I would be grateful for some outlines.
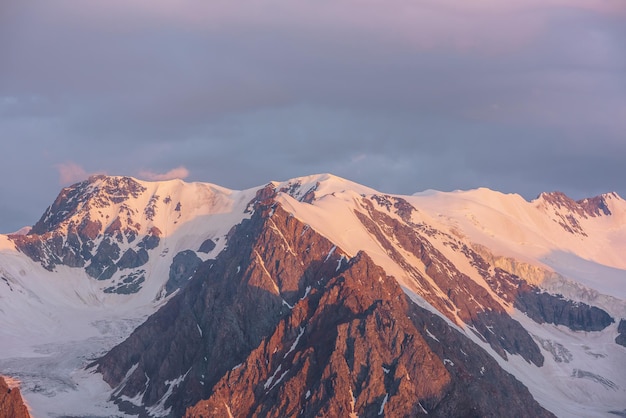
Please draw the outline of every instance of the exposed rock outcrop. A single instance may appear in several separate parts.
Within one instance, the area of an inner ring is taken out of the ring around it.
[[[211,252],[216,246],[216,243],[210,238],[208,238],[201,244],[198,250],[198,252],[207,253]]]
[[[488,354],[438,317],[416,306],[402,291],[397,283],[362,252],[350,260],[342,250],[288,213],[272,199],[273,193],[269,190],[259,192],[254,203],[253,216],[235,228],[229,236],[229,246],[215,259],[202,263],[184,289],[122,343],[96,362],[97,369],[114,389],[113,398],[123,410],[145,416],[151,411],[177,417],[187,410],[187,416],[286,416],[302,414],[306,416],[377,416],[415,416],[427,413],[436,416],[551,416],[532,399],[524,386],[502,370]]]
[[[22,397],[18,387],[10,387],[2,376],[0,376],[0,418],[30,418],[30,415]]]
[[[182,288],[193,275],[202,262],[202,260],[198,257],[194,251],[187,250],[179,253],[175,256],[170,267],[169,276],[168,280],[165,285],[166,295],[170,294],[176,290]]]
[[[264,218],[258,208],[252,220],[243,221],[230,236],[228,248],[216,259],[203,263],[185,289],[143,325],[138,328],[125,343],[115,348],[98,362],[98,369],[112,386],[121,386],[115,396],[121,401],[122,396],[134,397],[143,392],[142,401],[149,407],[163,402],[163,407],[179,411],[203,398],[214,383],[228,370],[238,363],[272,331],[278,321],[310,286],[335,271],[341,257],[339,251],[328,256],[333,245],[325,240],[316,239],[313,232],[279,209],[270,218],[266,207]],[[162,399],[169,388],[167,381],[173,381],[183,375],[187,376],[173,396]],[[126,374],[134,365],[137,369],[121,384]],[[285,237],[289,237],[294,241],[288,242]]]
[[[565,299],[556,295],[552,295],[541,291],[538,287],[530,285],[524,280],[501,269],[495,267],[495,274],[487,279],[489,284],[503,297],[512,302],[516,308],[525,313],[536,322],[541,323],[547,322],[557,325],[564,325],[575,331],[599,331],[614,323],[614,319],[605,311],[597,307]]]
[[[109,280],[118,270],[135,269],[149,262],[149,252],[160,244],[161,231],[154,226],[142,233],[142,240],[135,242],[141,231],[140,214],[128,204],[128,200],[138,198],[147,189],[130,177],[94,176],[85,181],[63,189],[55,201],[45,212],[41,218],[26,235],[15,234],[9,236],[19,250],[51,272],[58,265],[84,268],[90,276],[99,280]],[[152,220],[155,214],[158,196],[152,196],[144,210],[144,220]],[[114,206],[116,211],[113,219],[103,214],[102,209]],[[133,245],[122,253],[120,247]]]
[[[558,192],[542,193],[539,197],[542,201],[555,207],[558,209],[564,209],[572,213],[584,218],[590,217],[605,216],[611,215],[611,211],[608,207],[605,196],[602,195],[577,201],[573,200],[563,193],[556,191]]]
[[[556,218],[553,220],[567,231],[573,234],[577,234],[583,236],[588,236],[580,224],[579,220],[594,217],[611,215],[611,212],[607,204],[606,197],[611,195],[603,195],[576,201],[570,198],[561,192],[553,192],[549,193],[543,193],[538,197],[545,209],[550,208]]]
[[[145,248],[141,248],[137,250],[130,248],[124,252],[124,253],[116,263],[119,269],[123,270],[126,269],[133,269],[144,265],[149,261],[149,257],[148,253]]]
[[[620,345],[626,347],[626,321],[625,319],[621,319],[619,324],[618,327],[618,331],[619,335],[616,337],[615,342]]]
[[[114,262],[120,257],[120,250],[119,246],[107,237],[102,240],[89,264],[85,269],[85,270],[90,276],[99,280],[108,280],[117,271],[117,267]]]
[[[211,397],[186,410],[189,417],[238,416],[269,417],[296,416],[391,416],[552,416],[539,407],[523,385],[504,372],[490,356],[450,327],[440,318],[416,306],[401,290],[393,278],[388,277],[363,252],[352,259],[341,274],[330,280],[323,289],[314,289],[307,298],[297,303],[290,315],[281,321],[272,335],[267,338],[241,363],[228,372],[217,384]]]
[[[127,274],[121,276],[119,281],[112,286],[110,286],[104,289],[104,293],[131,294],[136,293],[141,290],[142,285],[145,279],[146,270],[140,269]]]
[[[428,234],[435,235],[435,231],[427,231],[420,233],[420,226],[401,221],[376,208],[370,200],[362,198],[364,213],[357,211],[356,215],[367,229],[378,241],[396,263],[415,279],[424,290],[422,296],[433,306],[453,321],[458,323],[457,317],[470,326],[477,336],[488,343],[501,356],[506,359],[507,353],[518,354],[539,367],[543,364],[544,359],[539,348],[528,332],[506,312],[505,308],[482,287],[465,274],[461,272],[430,242]],[[428,279],[419,271],[397,250],[398,246],[422,262]],[[373,199],[381,206],[385,207],[388,212],[392,208],[391,203],[377,199]],[[408,212],[407,207],[401,208],[404,213]],[[394,205],[395,210],[401,210]]]

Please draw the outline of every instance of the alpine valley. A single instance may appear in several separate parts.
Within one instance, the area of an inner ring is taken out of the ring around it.
[[[34,417],[377,417],[626,417],[626,201],[613,193],[576,201],[558,192],[542,194],[534,201],[485,189],[451,192],[428,191],[410,196],[389,195],[326,173],[235,191],[207,183],[147,182],[128,177],[96,176],[64,189],[33,227],[0,237],[0,375],[0,416],[26,416],[19,393]]]

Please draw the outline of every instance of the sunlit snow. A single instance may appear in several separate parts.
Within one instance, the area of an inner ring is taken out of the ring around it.
[[[93,370],[84,370],[87,365],[124,339],[166,300],[160,298],[173,257],[182,250],[197,250],[204,240],[212,237],[218,246],[208,254],[198,254],[204,260],[214,257],[227,246],[226,236],[231,227],[252,214],[245,210],[259,188],[235,192],[210,184],[176,181],[140,183],[148,190],[126,202],[131,212],[141,215],[153,196],[160,196],[152,221],[140,223],[143,232],[156,225],[163,234],[159,247],[151,251],[142,290],[132,295],[105,294],[102,289],[111,284],[90,278],[83,269],[58,266],[51,273],[21,254],[7,237],[0,234],[0,371],[21,381],[22,391],[35,416],[116,416],[118,407],[107,401],[112,391]],[[418,209],[411,214],[414,224],[425,224],[478,251],[488,251],[493,263],[501,265],[545,290],[603,308],[618,320],[626,315],[626,202],[614,194],[606,197],[611,215],[575,218],[586,235],[570,233],[559,224],[563,209],[549,207],[541,197],[529,203],[520,196],[481,189],[447,193],[431,191],[402,198]],[[459,327],[447,318],[443,318],[489,352],[502,367],[524,383],[542,405],[559,416],[605,417],[608,410],[626,410],[626,375],[618,365],[626,365],[626,350],[613,342],[617,333],[617,322],[600,332],[574,332],[564,327],[535,322],[501,301],[538,343],[546,360],[541,369],[512,354],[506,362],[456,317]],[[279,190],[299,182],[300,186],[293,193],[279,192],[277,200],[286,210],[336,245],[325,257],[328,261],[340,248],[343,252],[336,268],[362,250],[399,282],[407,294],[421,306],[436,312],[419,294],[423,290],[364,227],[354,212],[363,210],[360,202],[380,192],[325,173],[273,184]],[[500,301],[464,255],[445,244],[444,237],[432,237],[433,245],[495,298]],[[425,280],[430,280],[418,260],[395,243],[397,249]],[[282,381],[288,371],[279,366],[263,386],[270,390]],[[167,394],[151,412],[156,415],[167,413],[164,403],[182,379],[169,382]],[[92,209],[91,216],[114,221],[118,207]],[[298,200],[315,188],[315,200],[309,203]],[[302,327],[287,354],[295,350],[304,331]],[[386,395],[380,408],[381,415],[390,394]],[[389,216],[404,222],[396,213],[388,212]],[[307,287],[302,298],[308,297],[311,287]],[[118,272],[111,280],[118,280],[123,272]],[[426,329],[428,337],[439,340]],[[181,211],[173,210],[179,202]],[[138,394],[132,401],[141,402]],[[122,250],[130,247],[125,241]]]

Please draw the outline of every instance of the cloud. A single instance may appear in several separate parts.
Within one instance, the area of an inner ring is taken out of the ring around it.
[[[613,189],[625,196],[626,168],[619,157],[626,155],[626,85],[624,79],[626,37],[625,0],[473,0],[385,0],[249,0],[244,7],[229,0],[113,0],[88,4],[80,0],[8,2],[0,14],[0,56],[7,57],[0,68],[0,136],[10,144],[0,156],[0,178],[10,179],[22,168],[20,156],[28,152],[32,170],[17,183],[0,181],[0,193],[6,201],[29,202],[36,214],[26,216],[23,209],[0,208],[0,219],[13,229],[31,221],[55,197],[57,176],[45,171],[55,167],[64,183],[87,177],[87,170],[73,163],[54,166],[58,161],[79,161],[83,167],[102,167],[109,173],[155,179],[187,178],[239,189],[316,172],[331,172],[388,192],[408,193],[433,188],[448,190],[485,186],[532,196],[546,190],[572,191],[582,197]]]
[[[60,0],[49,5],[43,2],[27,15],[37,17],[30,23],[51,26],[55,31],[76,30],[101,36],[109,36],[122,33],[131,39],[140,32],[183,29],[189,33],[209,38],[224,36],[236,41],[245,33],[255,36],[266,34],[277,37],[290,34],[299,40],[309,37],[343,43],[352,36],[365,42],[378,38],[391,42],[407,43],[418,49],[430,49],[438,47],[497,50],[516,48],[532,39],[551,25],[549,18],[555,11],[581,11],[590,15],[626,17],[626,7],[623,0],[515,0],[511,1],[485,0],[462,2],[455,0],[423,0],[418,2],[402,0],[341,0],[329,2],[306,0],[295,2],[287,0],[252,0],[243,7],[237,2],[218,0],[208,2],[193,0],[138,0],[131,2],[116,0],[86,4],[76,0]],[[144,56],[158,54],[159,50],[143,49]],[[85,49],[71,48],[70,61],[76,52],[85,53]]]
[[[165,181],[175,179],[183,179],[187,178],[190,174],[188,169],[182,166],[180,166],[162,174],[156,173],[148,170],[144,170],[139,172],[139,176],[147,180],[154,181]]]
[[[59,184],[64,185],[81,181],[87,178],[89,174],[84,168],[77,164],[73,162],[65,162],[67,163],[56,164],[55,167],[59,174]]]

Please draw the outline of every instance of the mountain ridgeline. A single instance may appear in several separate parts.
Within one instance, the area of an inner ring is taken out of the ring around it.
[[[15,249],[52,276],[58,270],[78,272],[101,305],[154,307],[145,321],[84,366],[111,387],[107,398],[121,413],[143,417],[248,417],[335,416],[355,417],[474,416],[542,417],[567,415],[585,402],[579,392],[603,400],[590,408],[591,415],[626,412],[626,381],[615,369],[626,357],[624,346],[626,301],[606,283],[596,289],[558,263],[560,259],[591,260],[607,271],[626,271],[619,256],[626,245],[626,203],[614,193],[576,202],[561,193],[545,193],[532,202],[486,190],[406,196],[388,195],[330,175],[317,175],[235,192],[208,184],[175,182],[149,183],[126,177],[97,176],[63,190],[28,234],[8,236]]]
[[[71,267],[85,267],[85,271],[92,277],[101,280],[108,280],[119,270],[137,268],[149,261],[148,251],[154,249],[158,245],[161,232],[156,226],[142,232],[142,221],[153,221],[154,205],[158,198],[153,196],[145,207],[142,215],[137,209],[125,204],[130,198],[138,198],[147,189],[133,179],[125,177],[120,178],[100,176],[95,176],[88,180],[68,188],[63,189],[55,201],[27,234],[11,236],[19,249],[35,261],[40,261],[45,269],[52,270],[57,265],[65,265]],[[110,213],[102,212],[115,206],[120,209],[112,217]],[[129,247],[122,253],[120,247],[126,243]]]

